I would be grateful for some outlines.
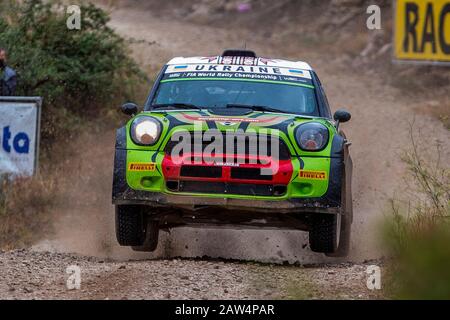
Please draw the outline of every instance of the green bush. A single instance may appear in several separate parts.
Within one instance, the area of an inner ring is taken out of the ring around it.
[[[389,272],[389,280],[384,282],[387,286],[387,293],[393,297],[404,299],[450,299],[450,251],[448,247],[450,240],[450,171],[446,163],[441,162],[441,151],[438,144],[434,151],[427,154],[424,146],[419,146],[414,137],[411,130],[411,136],[412,146],[411,151],[404,153],[402,157],[408,169],[408,187],[403,190],[403,198],[390,200],[390,216],[386,223],[384,231],[384,240],[392,258],[388,268]],[[430,160],[430,155],[434,155],[434,160]]]
[[[54,1],[30,0],[21,4],[11,1],[2,2],[0,9],[0,46],[6,47],[9,52],[9,63],[19,74],[18,95],[44,96],[44,105],[42,135],[44,141],[51,140],[62,131],[70,131],[74,126],[116,104],[121,100],[129,99],[136,94],[135,90],[145,77],[128,53],[126,41],[119,36],[107,25],[109,18],[105,12],[93,5],[80,5],[82,16],[81,30],[69,30],[65,24],[68,17],[64,5]]]
[[[125,100],[131,99],[149,84],[139,67],[130,56],[127,47],[127,42],[107,26],[109,18],[105,12],[92,5],[81,5],[82,21],[80,30],[68,30],[66,23],[66,9],[62,4],[55,1],[30,0],[26,1],[0,0],[0,47],[5,47],[9,51],[8,62],[18,73],[17,95],[34,96],[42,96],[44,100],[41,123],[40,174],[34,177],[17,179],[13,181],[0,177],[0,248],[12,248],[30,245],[43,236],[47,236],[51,231],[58,201],[67,201],[67,173],[79,166],[73,156],[78,154],[77,141],[82,134],[92,136],[106,130],[112,130],[116,113],[110,112]],[[114,146],[105,144],[106,149]]]

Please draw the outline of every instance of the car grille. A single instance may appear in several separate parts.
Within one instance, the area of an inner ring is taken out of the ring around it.
[[[229,144],[233,146],[232,154],[235,155],[257,157],[259,154],[259,143],[267,145],[266,153],[261,151],[261,155],[265,156],[273,157],[277,156],[271,154],[272,146],[271,147],[272,140],[275,140],[278,145],[279,154],[278,159],[281,160],[285,160],[290,159],[290,152],[288,147],[283,140],[277,137],[273,139],[267,138],[266,141],[260,141],[260,136],[255,134],[249,134],[239,135],[239,137],[244,137],[239,140],[234,136],[228,136],[224,134],[223,137],[223,154],[227,154],[227,147]],[[164,149],[166,154],[171,155],[174,148],[179,142],[170,140],[167,143]],[[193,153],[195,152],[194,147],[194,138],[192,133],[190,144],[190,151],[188,147],[188,152]],[[206,147],[211,144],[214,140],[212,142],[208,141],[202,141],[201,152],[203,153]],[[234,140],[228,143],[228,139],[232,138]],[[257,148],[251,148],[252,143]],[[251,138],[256,138],[256,140],[251,140]],[[229,152],[227,156],[231,156]],[[180,154],[181,157],[184,154]]]
[[[261,173],[261,169],[259,168],[231,168],[231,178],[234,179],[256,180],[262,180],[271,181],[273,176],[271,175],[262,175]]]
[[[180,176],[185,177],[189,177],[210,178],[218,178],[222,177],[222,167],[203,166],[187,165],[183,165],[180,170]]]
[[[287,187],[283,186],[264,185],[252,184],[231,183],[219,182],[195,181],[168,181],[167,186],[170,191],[190,193],[222,194],[246,195],[251,196],[281,196],[286,193]]]
[[[223,167],[219,166],[193,165],[182,165],[180,171],[180,177],[195,178],[219,178],[223,177]],[[261,168],[230,167],[230,178],[238,180],[252,180],[271,181],[273,177],[272,175],[261,175]]]

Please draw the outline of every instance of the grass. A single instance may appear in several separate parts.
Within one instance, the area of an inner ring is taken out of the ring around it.
[[[441,145],[436,145],[433,152],[427,152],[425,146],[414,136],[412,126],[410,130],[411,148],[402,155],[403,162],[407,165],[408,173],[402,198],[390,199],[389,213],[383,229],[383,237],[384,243],[392,259],[388,265],[388,273],[385,290],[388,297],[403,299],[450,299],[450,250],[448,250],[448,244],[450,240],[450,171],[447,163],[441,161]]]
[[[447,101],[442,103],[437,106],[431,108],[431,113],[434,117],[438,119],[443,123],[447,130],[450,130],[450,101]]]
[[[52,231],[50,222],[52,218],[51,208],[56,199],[55,195],[57,188],[57,179],[53,177],[39,175],[31,178],[20,178],[13,181],[3,176],[0,188],[0,248],[5,249],[9,249],[28,246],[32,244],[38,239]]]
[[[96,201],[97,193],[101,194],[103,188],[109,185],[108,176],[104,177],[104,172],[109,173],[107,169],[101,168],[104,162],[100,162],[99,156],[104,155],[108,159],[108,152],[113,146],[114,141],[108,137],[113,136],[113,125],[107,122],[117,123],[113,116],[106,121],[94,121],[80,125],[70,136],[59,138],[50,149],[41,155],[39,172],[36,176],[11,179],[3,177],[0,187],[0,249],[10,249],[27,247],[42,239],[51,236],[54,232],[54,222],[58,220],[68,206],[82,205],[87,203],[91,204]],[[85,192],[85,190],[93,190],[93,192]]]

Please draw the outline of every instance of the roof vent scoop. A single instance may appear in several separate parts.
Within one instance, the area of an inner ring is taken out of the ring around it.
[[[247,57],[251,57],[255,58],[257,57],[255,52],[250,50],[232,49],[226,49],[222,54],[222,56],[230,56]]]

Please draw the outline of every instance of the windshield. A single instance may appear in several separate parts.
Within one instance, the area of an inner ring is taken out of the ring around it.
[[[281,112],[314,116],[319,116],[318,107],[314,87],[311,80],[298,77],[281,75],[234,72],[166,72],[151,103],[152,105],[167,106],[173,105],[178,106],[182,109],[182,104],[208,109],[225,108],[235,105],[252,107],[256,106],[279,110]]]

